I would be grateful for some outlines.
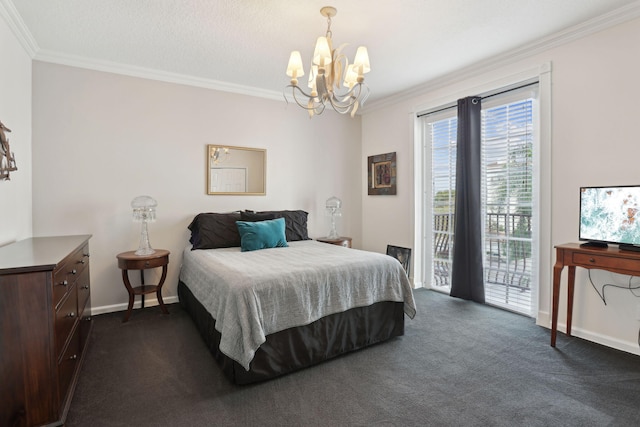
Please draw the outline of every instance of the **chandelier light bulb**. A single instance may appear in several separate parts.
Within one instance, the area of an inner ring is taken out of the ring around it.
[[[290,57],[287,69],[286,74],[292,78],[291,81],[292,84],[297,84],[297,77],[304,75],[304,70],[300,52],[298,51],[292,51]]]
[[[327,37],[320,36],[322,37],[318,37],[315,47],[313,59],[313,64],[317,65],[319,68],[323,68],[328,65],[332,62],[331,54],[331,50],[328,42]]]
[[[368,52],[366,47],[360,46],[357,50],[356,55],[354,59],[354,67],[358,71],[358,75],[361,75],[370,72],[371,68],[370,67]]]

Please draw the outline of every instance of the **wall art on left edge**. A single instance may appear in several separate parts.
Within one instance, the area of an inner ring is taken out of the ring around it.
[[[368,157],[368,195],[396,195],[396,152],[392,152]]]
[[[0,180],[11,180],[9,175],[11,171],[16,171],[17,167],[15,161],[14,153],[11,152],[8,139],[6,136],[5,132],[11,132],[11,130],[5,126],[1,121],[0,124]]]

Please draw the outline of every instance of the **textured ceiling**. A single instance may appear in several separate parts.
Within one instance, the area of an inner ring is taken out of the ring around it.
[[[307,70],[315,39],[326,31],[326,19],[319,14],[321,6],[332,5],[339,10],[332,23],[334,45],[349,44],[345,50],[351,60],[358,45],[368,46],[372,69],[365,79],[371,90],[371,101],[383,98],[448,74],[454,71],[536,41],[637,1],[631,0],[287,0],[0,0],[18,26],[32,41],[35,59],[66,63],[81,63],[103,69],[109,66],[164,73],[209,83],[214,87],[219,83],[258,90],[264,95],[280,96],[289,79],[285,72],[290,50],[301,50]]]

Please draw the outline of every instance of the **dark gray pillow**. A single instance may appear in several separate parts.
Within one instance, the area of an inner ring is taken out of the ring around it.
[[[241,212],[241,221],[260,221],[280,218],[284,218],[286,226],[285,233],[287,241],[311,240],[308,236],[307,223],[308,213],[301,210],[283,210],[279,211],[259,211],[261,212],[245,211]]]
[[[232,212],[230,213],[201,213],[196,216],[188,227],[191,232],[191,236],[190,241],[193,245],[192,250],[199,249],[211,249],[231,247],[241,247],[241,241],[236,222],[242,219],[240,212]]]

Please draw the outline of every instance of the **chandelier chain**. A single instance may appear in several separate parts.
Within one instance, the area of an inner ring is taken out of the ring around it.
[[[332,36],[331,25],[332,21],[331,20],[331,16],[327,16],[327,27],[326,36],[327,38],[331,38]]]

